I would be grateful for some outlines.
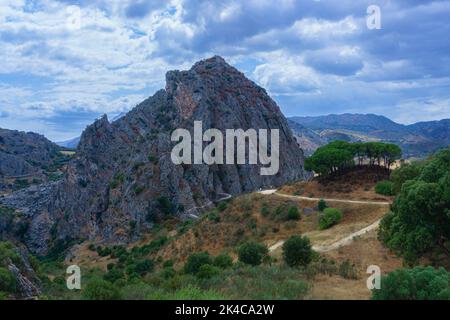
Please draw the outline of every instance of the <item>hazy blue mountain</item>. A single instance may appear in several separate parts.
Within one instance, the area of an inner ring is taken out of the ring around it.
[[[321,116],[291,117],[289,120],[306,128],[314,131],[322,140],[324,144],[330,141],[337,140],[343,140],[351,142],[358,141],[379,141],[395,143],[402,147],[404,157],[423,157],[433,152],[450,144],[450,119],[445,119],[438,121],[421,122],[410,125],[399,124],[383,116],[372,114],[349,114],[348,113],[338,115],[334,114]],[[319,140],[315,138],[310,141],[305,141],[299,145],[308,151],[311,144],[316,144]],[[290,126],[296,136],[296,127]]]
[[[64,141],[54,142],[58,145],[65,148],[76,149],[80,140],[80,136]]]

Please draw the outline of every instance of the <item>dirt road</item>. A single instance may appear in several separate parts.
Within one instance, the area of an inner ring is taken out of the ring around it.
[[[313,250],[320,252],[325,252],[337,249],[342,246],[348,245],[352,242],[354,238],[362,235],[372,230],[377,229],[381,220],[381,219],[357,231],[347,235],[339,240],[329,245],[321,246],[312,246]],[[351,200],[341,199],[335,199],[323,198],[327,202],[339,202],[344,203],[365,204],[386,206],[390,206],[390,202],[374,201]],[[270,189],[268,190],[263,190],[259,192],[260,194],[269,195],[273,194],[277,196],[294,199],[308,200],[315,201],[319,201],[321,198],[308,197],[300,196],[289,195],[277,192],[277,189]],[[269,247],[269,252],[273,252],[284,244],[284,240],[281,240]]]

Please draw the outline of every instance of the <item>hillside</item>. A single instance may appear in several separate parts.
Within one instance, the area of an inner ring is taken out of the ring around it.
[[[132,296],[144,296],[152,290],[173,290],[164,288],[175,282],[175,291],[193,285],[225,298],[244,299],[368,299],[371,293],[366,286],[366,267],[371,264],[379,264],[384,274],[402,266],[401,260],[385,248],[376,238],[376,229],[354,237],[341,246],[333,248],[333,244],[373,224],[385,215],[389,208],[388,203],[393,199],[375,194],[374,189],[375,182],[357,178],[363,171],[346,175],[326,186],[314,181],[292,183],[284,186],[276,192],[257,192],[236,197],[223,203],[199,219],[184,221],[175,218],[163,221],[143,239],[129,246],[128,251],[137,253],[148,247],[152,252],[144,256],[156,262],[154,274],[139,286],[140,293],[127,291]],[[232,268],[223,270],[219,276],[199,280],[188,276],[169,276],[167,283],[153,287],[157,277],[165,275],[170,268],[165,267],[169,262],[176,272],[183,274],[183,267],[193,253],[208,252],[211,256],[230,255],[236,264],[238,257],[238,249],[241,244],[250,241],[265,244],[269,249],[270,259],[260,266],[251,267],[237,264]],[[317,256],[307,269],[290,269],[283,265],[282,243],[291,236],[300,234],[309,237]],[[102,251],[89,249],[93,244],[87,241],[73,249],[65,263],[75,263],[89,270],[99,268],[106,272],[111,264],[120,265],[121,258],[114,258],[115,254],[102,256]],[[317,208],[317,200],[311,196],[339,198],[341,202],[327,200],[327,204],[343,211],[343,218],[340,223],[326,230],[320,230],[318,223],[320,212]],[[293,207],[297,207],[301,214],[299,220],[287,219],[287,210]],[[361,203],[353,203],[344,199],[367,199]]]
[[[344,114],[336,115],[332,115],[312,117],[291,117],[289,120],[314,131],[324,142],[323,144],[336,140],[342,140],[351,142],[360,141],[377,141],[394,143],[399,145],[402,149],[404,157],[423,157],[428,155],[441,148],[448,146],[450,142],[450,120],[446,119],[439,121],[421,122],[410,125],[404,125],[396,123],[383,116],[371,114]],[[311,144],[315,144],[319,140],[315,138],[313,139],[302,139],[303,143],[301,145],[308,149]],[[296,133],[296,128],[292,126],[295,135],[302,135],[302,133]]]
[[[64,155],[61,148],[47,139],[43,136],[32,132],[22,132],[14,130],[0,129],[0,192],[3,193],[24,188],[32,184],[37,184],[56,179],[60,176],[60,170],[69,159],[68,155]]]
[[[105,115],[88,127],[82,134],[75,158],[68,164],[67,173],[61,181],[34,190],[32,196],[26,192],[18,192],[0,200],[4,205],[20,209],[30,226],[26,233],[27,245],[34,252],[45,255],[51,247],[69,246],[72,242],[82,238],[95,239],[111,243],[123,243],[137,239],[157,221],[171,215],[197,215],[225,195],[236,195],[268,186],[279,186],[287,182],[304,179],[307,175],[303,168],[303,153],[293,137],[286,120],[275,103],[265,91],[219,57],[215,57],[196,63],[189,71],[169,71],[166,76],[166,87],[141,103],[121,118],[110,123]],[[223,132],[227,129],[280,129],[280,149],[278,174],[272,175],[260,175],[260,169],[265,165],[231,164],[223,165],[189,164],[175,165],[171,159],[171,150],[174,145],[170,138],[171,132],[177,128],[185,128],[192,133],[194,121],[202,121],[203,129],[216,128]]]
[[[32,132],[22,132],[14,130],[0,129],[0,177],[17,176],[26,175],[35,173],[44,167],[51,165],[59,153],[60,149],[58,146],[47,139],[43,136]]]

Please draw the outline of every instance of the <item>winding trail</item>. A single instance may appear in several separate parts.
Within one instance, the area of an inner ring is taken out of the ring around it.
[[[205,205],[198,207],[193,207],[184,212],[184,214],[193,219],[197,219],[200,217],[197,215],[192,213],[188,213],[190,212],[197,209],[201,209],[205,208],[214,204],[214,202],[218,202],[226,200],[231,198],[232,196],[231,194],[223,193],[219,193],[219,195],[223,195],[223,197],[213,201],[208,201]]]
[[[273,194],[277,196],[294,199],[307,200],[314,201],[318,201],[322,199],[328,202],[337,202],[346,203],[363,204],[383,205],[388,205],[392,204],[390,202],[380,201],[374,201],[352,200],[342,199],[324,198],[320,198],[310,197],[300,196],[290,195],[278,192],[277,191],[276,189],[271,189],[267,190],[263,190],[258,192],[261,194],[268,195]]]
[[[318,252],[325,252],[337,249],[343,246],[350,244],[354,238],[362,235],[370,231],[377,229],[380,223],[381,218],[373,223],[357,231],[347,235],[339,240],[329,245],[322,246],[318,245],[313,246],[312,249]],[[318,201],[321,199],[325,200],[327,202],[339,202],[343,203],[364,204],[387,206],[391,204],[390,202],[376,201],[368,201],[352,200],[340,199],[320,198],[309,197],[289,195],[277,192],[277,189],[260,190],[259,192],[260,194],[269,195],[273,194],[277,196],[294,199],[308,200],[313,201]],[[269,247],[269,252],[273,252],[284,244],[284,240],[281,240]]]

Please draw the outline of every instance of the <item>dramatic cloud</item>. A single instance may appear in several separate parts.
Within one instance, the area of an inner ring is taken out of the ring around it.
[[[397,121],[406,123],[450,117],[450,23],[450,1],[398,1],[346,0],[335,1],[303,0],[194,1],[182,0],[159,1],[151,0],[40,0],[1,0],[0,8],[0,127],[37,131],[55,140],[70,138],[79,134],[84,127],[103,113],[113,116],[129,109],[164,85],[164,73],[171,69],[186,69],[197,60],[216,54],[221,55],[255,81],[266,88],[287,115],[311,115],[348,112],[372,112],[386,115]],[[366,24],[368,5],[378,5],[381,10],[381,29],[369,29]]]

